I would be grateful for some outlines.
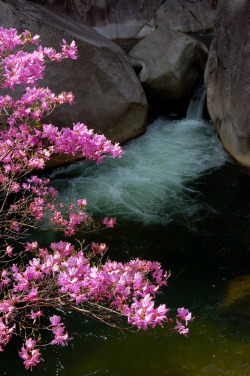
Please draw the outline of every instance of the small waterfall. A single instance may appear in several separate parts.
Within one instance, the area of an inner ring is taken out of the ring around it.
[[[203,76],[198,82],[195,89],[194,93],[192,97],[189,105],[187,111],[186,119],[191,120],[201,120],[202,118],[204,107],[205,100],[206,96],[206,91]]]

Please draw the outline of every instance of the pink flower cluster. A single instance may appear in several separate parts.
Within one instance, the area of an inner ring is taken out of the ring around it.
[[[65,328],[61,322],[60,324],[61,317],[56,315],[52,315],[54,316],[50,317],[51,327],[52,325],[52,331],[54,335],[54,339],[52,340],[50,344],[52,345],[59,344],[62,346],[63,346],[67,345],[67,341],[71,338],[68,337],[68,333],[65,333]]]
[[[14,323],[12,326],[10,326],[7,324],[5,324],[2,317],[0,317],[0,352],[4,351],[3,346],[7,346],[6,345],[10,340],[12,336],[12,334],[16,326]],[[5,320],[6,322],[6,319]]]
[[[102,162],[106,155],[110,153],[113,157],[121,157],[122,153],[123,153],[121,148],[117,142],[115,145],[111,145],[111,141],[107,140],[104,135],[99,135],[94,133],[93,130],[89,129],[83,123],[78,123],[73,125],[73,129],[68,128],[64,128],[60,131],[52,125],[43,125],[42,138],[48,139],[53,147],[53,151],[60,154],[64,154],[83,155],[87,159],[97,160],[97,164],[98,163]]]
[[[97,308],[108,309],[114,313],[116,312],[127,318],[129,324],[143,330],[172,321],[168,317],[169,310],[163,303],[156,308],[154,300],[161,286],[166,285],[169,275],[163,272],[160,263],[136,259],[126,263],[107,261],[103,264],[97,258],[93,264],[87,250],[76,251],[72,244],[61,241],[51,244],[51,250],[38,248],[37,242],[27,243],[26,250],[33,253],[37,253],[40,257],[33,258],[22,271],[16,264],[2,276],[2,283],[8,288],[10,299],[4,300],[0,306],[0,314],[2,314],[2,326],[3,330],[2,341],[3,346],[7,341],[8,337],[16,328],[12,324],[23,309],[23,306],[27,310],[31,307],[46,303],[51,307],[56,300],[56,296],[60,296],[61,305],[70,308],[79,306],[91,315],[91,310],[85,310],[93,304]],[[51,345],[58,344],[65,346],[69,338],[59,316],[55,315],[50,318],[54,338],[50,343]],[[174,329],[186,336],[188,332],[187,324],[192,320],[192,315],[187,309],[179,308]],[[40,354],[34,350],[34,342],[29,341],[30,346],[24,346],[21,353],[26,366],[38,361]],[[35,321],[45,315],[40,309],[35,312],[31,309],[26,319]],[[98,245],[94,243],[94,249],[101,247],[103,252],[104,245]]]
[[[30,367],[32,371],[32,367],[38,364],[41,360],[41,354],[39,350],[40,349],[35,349],[36,343],[36,341],[29,338],[22,347],[21,351],[19,353],[20,356],[24,361],[25,368],[27,369]]]
[[[3,83],[1,87],[9,87],[14,90],[14,85],[23,84],[27,86],[32,85],[36,85],[38,80],[43,78],[45,69],[45,63],[47,60],[60,62],[63,58],[77,59],[77,49],[74,41],[69,45],[63,40],[61,52],[57,52],[52,48],[44,48],[38,44],[39,37],[37,36],[31,38],[30,33],[27,31],[18,36],[17,32],[13,29],[7,30],[3,28],[0,28],[0,55],[2,59],[0,63],[1,74]],[[3,58],[4,52],[12,50],[18,45],[22,45],[24,46],[31,43],[35,44],[39,47],[32,52],[29,53],[22,50],[17,51],[15,54],[10,54]]]
[[[102,162],[106,156],[121,157],[123,152],[118,144],[113,145],[104,135],[98,135],[81,123],[73,124],[72,129],[66,128],[59,129],[51,124],[45,124],[42,119],[48,115],[59,105],[66,103],[73,104],[73,94],[63,92],[57,96],[47,88],[36,87],[38,80],[42,80],[47,62],[52,61],[60,62],[64,58],[77,59],[77,48],[74,41],[69,44],[63,39],[60,52],[39,45],[39,36],[32,37],[28,30],[19,35],[15,29],[5,29],[0,26],[0,84],[2,88],[15,89],[15,85],[23,85],[24,92],[18,100],[9,95],[0,96],[0,257],[2,266],[0,272],[0,350],[1,352],[13,336],[23,336],[25,342],[19,353],[27,370],[42,361],[39,347],[46,344],[41,342],[41,330],[49,330],[54,338],[46,345],[67,345],[69,338],[60,316],[55,315],[46,317],[48,308],[71,309],[107,322],[111,316],[125,317],[131,327],[145,330],[156,325],[173,324],[173,320],[168,317],[169,309],[163,304],[156,306],[155,299],[160,288],[167,284],[169,275],[163,272],[160,263],[136,259],[125,263],[111,261],[101,262],[107,250],[106,244],[93,242],[84,248],[82,242],[80,249],[76,249],[71,243],[62,241],[51,243],[50,249],[39,247],[36,241],[24,245],[24,236],[32,228],[37,228],[44,218],[56,230],[63,230],[66,236],[72,236],[78,231],[90,228],[93,221],[85,211],[87,203],[85,199],[79,199],[76,204],[70,203],[67,208],[61,203],[56,190],[48,185],[50,181],[29,173],[34,170],[43,169],[48,161],[56,154],[66,154]],[[187,325],[192,319],[191,313],[183,308],[179,308],[173,329],[184,335],[188,333]],[[102,224],[93,228],[112,228],[116,221],[112,218],[105,218]],[[25,52],[24,48],[32,43],[34,47],[33,51]],[[22,251],[17,251],[17,243],[22,245]]]
[[[30,33],[30,32],[26,30],[26,31],[19,35],[17,32],[17,30],[13,28],[7,29],[0,27],[0,57],[2,57],[6,51],[12,51],[18,46],[24,46],[31,43],[38,45],[39,36],[37,35],[36,34],[33,38]]]

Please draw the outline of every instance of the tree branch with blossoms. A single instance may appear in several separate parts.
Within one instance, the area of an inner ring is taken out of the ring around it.
[[[31,173],[45,168],[47,162],[57,155],[66,155],[69,159],[79,157],[101,163],[109,155],[120,158],[123,152],[118,143],[114,145],[103,135],[98,135],[81,123],[73,124],[72,128],[58,128],[43,121],[59,105],[73,102],[73,94],[63,92],[57,96],[47,88],[37,87],[38,80],[43,78],[46,65],[50,61],[60,62],[64,59],[77,59],[77,48],[74,41],[69,44],[63,39],[59,53],[52,48],[41,47],[38,35],[32,36],[28,30],[19,35],[15,29],[5,29],[0,26],[0,84],[2,89],[15,90],[15,85],[21,85],[24,89],[19,99],[14,99],[10,94],[0,95],[0,293],[0,351],[4,351],[5,347],[13,337],[23,337],[23,344],[19,354],[27,370],[41,362],[41,347],[49,345],[67,345],[70,338],[59,315],[49,313],[50,308],[76,311],[115,327],[145,330],[165,325],[186,336],[188,332],[188,323],[193,320],[191,313],[183,307],[178,309],[175,319],[168,317],[169,309],[163,304],[157,306],[155,299],[161,288],[167,284],[169,273],[164,273],[159,263],[137,259],[124,263],[116,262],[103,258],[107,251],[106,244],[93,242],[84,247],[82,242],[77,247],[68,242],[63,241],[52,243],[46,248],[40,248],[37,241],[27,242],[27,236],[31,229],[41,229],[41,223],[45,221],[53,230],[62,230],[67,238],[81,232],[113,227],[115,223],[114,218],[105,218],[101,225],[96,226],[86,211],[87,200],[81,198],[75,203],[70,203],[67,207],[61,202],[57,191],[49,185],[49,181]],[[51,340],[46,342],[43,334],[45,330],[51,333]],[[25,51],[26,46],[33,46],[33,52]]]

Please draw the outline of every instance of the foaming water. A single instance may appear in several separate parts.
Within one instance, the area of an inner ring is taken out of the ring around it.
[[[194,183],[197,178],[222,166],[227,159],[226,155],[210,124],[202,120],[187,119],[175,121],[171,121],[160,118],[149,126],[146,134],[137,139],[133,140],[124,146],[125,153],[121,159],[107,159],[105,163],[98,165],[92,162],[82,162],[58,169],[50,174],[51,182],[59,191],[64,202],[75,201],[80,198],[86,198],[88,202],[88,210],[96,215],[114,216],[120,219],[139,221],[145,223],[169,222],[179,215],[186,217],[192,215],[200,209],[197,200],[198,191]]]

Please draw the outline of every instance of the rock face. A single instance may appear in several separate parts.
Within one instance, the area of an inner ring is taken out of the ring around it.
[[[158,28],[178,30],[184,32],[199,32],[197,31],[212,29],[214,25],[217,4],[217,0],[186,0],[182,1],[178,0],[167,0],[169,1],[164,1],[160,8],[157,11],[155,17],[156,21],[156,25]]]
[[[13,27],[17,28],[19,32],[28,29],[34,34],[40,34],[43,46],[59,47],[59,43],[63,38],[70,42],[73,38],[77,43],[80,57],[75,61],[66,60],[61,63],[51,63],[48,67],[48,72],[41,84],[57,93],[61,91],[71,91],[75,94],[75,102],[74,106],[66,105],[57,108],[53,115],[54,125],[69,126],[74,122],[85,122],[89,128],[93,128],[96,132],[104,134],[113,141],[123,142],[142,134],[146,129],[147,105],[146,97],[135,73],[125,53],[114,43],[97,33],[89,27],[82,24],[65,15],[42,6],[22,0],[7,0],[8,4],[0,2],[0,24],[5,28]]]
[[[135,69],[140,70],[139,77],[140,81],[144,87],[147,94],[155,100],[166,101],[178,99],[189,99],[196,83],[201,74],[204,72],[208,52],[206,47],[200,42],[195,39],[177,31],[167,31],[157,30],[142,40],[130,51],[129,55],[131,62]]]
[[[210,49],[208,61],[205,73],[205,81],[207,92],[207,100],[208,110],[216,130],[222,142],[225,149],[241,164],[250,167],[250,109],[249,105],[250,101],[250,35],[250,2],[247,0],[233,1],[235,0],[221,0],[219,4],[218,15],[218,21],[215,30],[214,38]]]
[[[217,0],[134,0],[130,1],[126,0],[68,0],[64,1],[60,0],[33,0],[64,12],[94,28],[102,34],[111,39],[116,39],[139,38],[149,34],[157,28],[170,29],[185,32],[196,32],[213,28],[215,17],[215,11],[217,4]]]

